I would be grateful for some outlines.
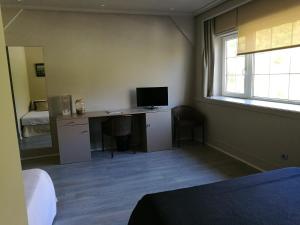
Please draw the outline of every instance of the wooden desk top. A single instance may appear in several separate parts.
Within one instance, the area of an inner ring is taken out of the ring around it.
[[[55,119],[60,120],[68,120],[75,119],[90,118],[105,117],[123,115],[130,115],[141,114],[152,113],[168,111],[171,109],[167,107],[159,107],[161,108],[153,109],[139,108],[125,109],[121,110],[105,111],[93,111],[87,112],[81,115],[78,115],[75,113],[71,115],[67,116],[60,115]]]

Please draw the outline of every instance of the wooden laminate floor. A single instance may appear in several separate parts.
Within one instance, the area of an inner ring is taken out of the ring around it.
[[[58,201],[58,213],[54,225],[126,225],[133,209],[139,199],[145,194],[177,189],[215,182],[241,176],[257,173],[258,171],[215,150],[199,145],[189,145],[180,149],[148,153],[139,153],[135,154],[127,153],[117,153],[114,159],[111,159],[108,152],[100,153],[102,152],[93,153],[93,160],[90,162],[66,165],[48,165],[43,167],[51,176],[55,185]]]
[[[44,135],[36,136],[25,138],[22,139],[20,143],[20,147],[22,151],[30,150],[35,149],[51,148],[52,147],[52,143],[51,136],[50,134],[48,135]]]

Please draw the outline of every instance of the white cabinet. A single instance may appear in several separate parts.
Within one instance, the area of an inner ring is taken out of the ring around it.
[[[59,144],[60,160],[62,164],[69,163],[73,163],[78,162],[87,161],[91,159],[90,143],[89,126],[88,119],[64,120],[58,120],[57,122],[58,142]]]
[[[160,150],[171,149],[172,147],[172,136],[171,115],[171,111],[167,110],[169,111],[158,111],[151,113],[146,113],[146,125],[147,147],[147,151],[155,151]]]

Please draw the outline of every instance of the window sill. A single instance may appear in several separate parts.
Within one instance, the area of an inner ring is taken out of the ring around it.
[[[199,101],[206,103],[213,104],[219,104],[225,106],[230,106],[253,111],[264,113],[268,113],[286,117],[296,117],[298,120],[300,117],[300,105],[298,105],[282,103],[271,102],[259,100],[247,99],[229,97],[221,96],[215,96],[211,97],[207,97],[202,100]]]

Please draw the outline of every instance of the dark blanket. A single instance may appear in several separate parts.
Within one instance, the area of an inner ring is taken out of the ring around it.
[[[139,201],[130,218],[129,225],[296,225],[300,224],[300,168],[288,168],[286,169],[276,170],[212,184],[154,194],[146,195]]]

